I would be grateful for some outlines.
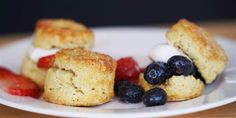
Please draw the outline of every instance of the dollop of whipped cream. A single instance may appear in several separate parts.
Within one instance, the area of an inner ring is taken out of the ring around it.
[[[189,57],[182,52],[182,51],[178,49],[173,46],[166,43],[165,44],[163,43],[164,44],[159,44],[153,47],[151,50],[149,54],[149,56],[152,60],[156,62],[159,61],[164,62],[166,63],[170,57],[171,58],[172,56],[179,55],[184,56],[188,58],[189,60]]]
[[[34,48],[36,47],[31,46],[28,50],[28,54],[30,59],[35,62],[39,62],[37,61],[42,57],[48,56],[54,54],[58,51],[60,50],[56,48],[50,49]]]

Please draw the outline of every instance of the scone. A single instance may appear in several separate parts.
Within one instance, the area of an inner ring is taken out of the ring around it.
[[[45,81],[43,98],[47,101],[58,104],[68,105],[75,106],[92,106],[102,104],[107,102],[111,100],[113,96],[114,92],[113,91],[115,72],[116,65],[116,61],[111,58],[110,56],[98,53],[80,49],[78,47],[73,49],[63,49],[56,53],[55,60],[53,67],[48,70],[47,76]]]
[[[26,54],[21,67],[21,74],[31,79],[35,82],[42,88],[43,88],[45,76],[47,71],[46,69],[42,69],[37,67],[37,63],[39,58],[53,54],[55,54],[59,49],[68,48],[73,48],[78,47],[84,49],[89,49],[93,46],[94,42],[94,37],[92,31],[91,31],[83,25],[74,21],[70,20],[56,19],[42,19],[44,20],[39,20],[36,25],[35,32],[32,45]]]
[[[36,25],[35,34],[35,36],[33,42],[33,46],[39,48],[47,49],[58,48],[73,48],[77,47],[85,49],[89,49],[93,46],[94,42],[94,37],[92,31],[91,31],[82,24],[76,22],[71,20],[55,19],[56,20],[50,19],[42,19],[44,20],[39,20]]]
[[[224,68],[228,61],[227,57],[224,51],[218,43],[217,45],[217,43],[212,35],[202,28],[184,19],[180,19],[178,23],[173,26],[166,34],[167,39],[169,43],[173,45],[175,47],[180,49],[181,50],[193,61],[199,72],[202,76],[206,83],[209,84],[213,82],[216,79],[217,75],[221,73],[224,69]]]
[[[197,79],[191,75],[189,76],[182,76],[184,75],[178,76],[173,76],[165,81],[166,82],[160,85],[152,85],[146,82],[143,76],[143,73],[141,73],[139,79],[139,85],[143,87],[145,91],[147,91],[153,88],[158,87],[159,87],[166,91],[168,97],[168,101],[178,101],[191,99],[196,97],[200,96],[200,95],[203,91],[205,87],[204,83],[199,79]]]
[[[150,58],[154,61],[159,63],[161,69],[163,65],[163,72],[169,69],[169,72],[172,73],[170,76],[161,83],[155,84],[148,82],[147,77],[140,75],[139,84],[147,91],[154,87],[159,87],[165,90],[168,97],[168,101],[176,101],[185,100],[197,97],[203,92],[204,88],[204,82],[208,84],[212,83],[216,78],[223,70],[228,60],[226,55],[224,51],[220,46],[215,40],[212,35],[205,30],[194,24],[189,22],[183,18],[169,30],[166,34],[167,40],[169,44],[159,44],[153,48],[150,54]],[[190,68],[182,68],[183,72],[182,73],[180,67],[185,65]],[[179,67],[173,68],[173,64],[175,64]],[[174,72],[173,69],[180,69]],[[173,62],[178,59],[180,61]],[[161,70],[158,74],[162,73]],[[163,63],[162,66],[160,63]],[[205,80],[203,81],[201,79]]]

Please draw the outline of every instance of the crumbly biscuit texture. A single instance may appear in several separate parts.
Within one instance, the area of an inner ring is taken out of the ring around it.
[[[191,58],[198,69],[198,70],[207,83],[208,84],[212,83],[216,78],[224,69],[225,65],[227,64],[228,60],[227,56],[224,51],[221,47],[216,41],[212,35],[202,28],[184,19],[180,19],[178,23],[173,26],[166,34],[167,39],[170,44],[180,49],[185,53]]]
[[[204,89],[204,83],[199,79],[197,79],[192,76],[182,76],[184,75],[178,76],[173,76],[170,78],[166,80],[166,82],[160,85],[152,85],[146,82],[143,76],[143,74],[140,74],[139,83],[144,89],[146,91],[147,91],[155,87],[159,87],[165,90],[168,96],[168,101],[179,101],[191,99],[200,96]]]
[[[66,105],[77,106],[93,106],[105,103],[111,100],[114,94],[113,88],[114,86],[114,82],[116,63],[110,56],[94,52],[83,50],[77,48],[75,49],[64,49],[60,51],[56,54],[55,62],[53,67],[49,69],[45,82],[43,98],[48,101],[53,103]]]
[[[21,68],[21,74],[24,75],[24,76],[29,78],[33,81],[42,89],[43,89],[44,85],[44,81],[46,76],[47,70],[38,68],[36,63],[31,60],[28,56],[27,54],[26,56],[23,60],[23,62]]]
[[[33,41],[33,46],[39,48],[47,49],[56,48],[72,48],[79,47],[85,49],[91,49],[89,48],[93,47],[94,41],[94,37],[93,32],[83,25],[84,24],[78,23],[72,20],[58,19],[41,19],[43,20],[39,20],[36,25],[34,38]]]

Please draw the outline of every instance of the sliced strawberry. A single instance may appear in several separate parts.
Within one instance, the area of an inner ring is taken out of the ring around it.
[[[38,97],[40,92],[40,90],[38,86],[33,82],[27,78],[20,75],[15,74],[9,70],[4,68],[1,68],[0,66],[0,82],[1,88],[10,94],[15,95],[21,96],[25,96]]]
[[[44,69],[48,69],[53,66],[54,61],[55,59],[55,55],[50,55],[48,56],[47,56],[40,58],[37,64],[38,67]]]
[[[11,73],[11,71],[3,67],[0,67],[0,71],[1,73],[0,74],[5,73]]]
[[[4,75],[10,74],[13,73],[9,70],[2,67],[0,67],[0,77]]]
[[[132,83],[137,83],[138,81],[140,70],[138,63],[131,57],[124,57],[126,58],[122,58],[117,61],[117,65],[116,72],[115,81],[118,82],[120,80],[124,79],[130,81]]]

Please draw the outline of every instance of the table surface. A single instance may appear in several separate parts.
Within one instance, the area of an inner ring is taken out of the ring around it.
[[[236,102],[233,102],[233,103],[219,107],[212,109],[204,111],[193,113],[179,116],[171,117],[174,118],[192,118],[205,117],[224,118],[235,118],[236,116]],[[230,39],[235,40],[236,40],[236,20],[233,20],[229,21],[224,21],[204,22],[199,22],[200,25],[205,28],[209,31],[214,34],[219,35],[230,38]],[[42,117],[47,118],[53,118],[53,116],[50,116],[33,113],[20,110],[12,108],[2,105],[0,105],[0,118],[17,118],[21,117],[28,118],[33,118],[31,117],[40,118]],[[0,46],[2,46],[13,42],[22,38],[26,37],[30,35],[30,33],[22,33],[20,34],[0,35]],[[168,25],[157,25],[155,26],[161,27],[166,26],[170,26]]]

